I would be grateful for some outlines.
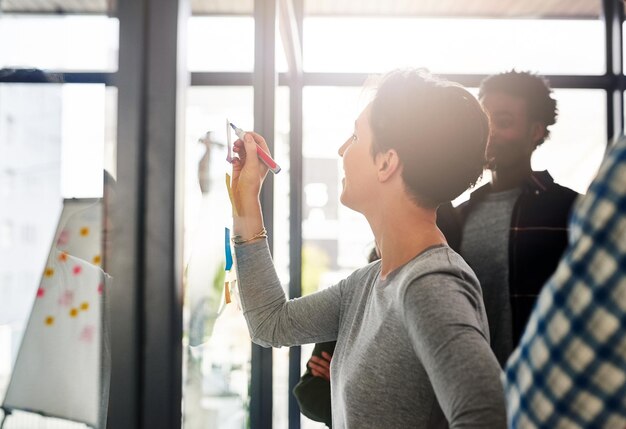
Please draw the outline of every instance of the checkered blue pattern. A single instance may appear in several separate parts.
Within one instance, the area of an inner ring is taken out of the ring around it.
[[[504,377],[509,427],[525,429],[626,428],[626,140],[621,140],[610,152],[586,195],[577,201],[570,223],[570,243],[555,273],[542,290],[519,346],[508,361]]]

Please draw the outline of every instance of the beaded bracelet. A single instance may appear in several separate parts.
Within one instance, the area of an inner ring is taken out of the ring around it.
[[[244,240],[240,235],[234,235],[231,240],[234,244],[238,245],[246,243],[256,239],[263,238],[267,238],[267,232],[265,228],[262,229],[262,230],[250,238]]]

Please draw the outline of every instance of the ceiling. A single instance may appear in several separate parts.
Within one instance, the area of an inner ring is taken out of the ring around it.
[[[597,19],[601,13],[602,0],[387,0],[304,0],[305,15],[350,15],[421,16],[495,17],[524,18],[554,18]],[[131,0],[0,0],[0,10],[6,13],[78,13],[115,15],[115,2]],[[252,15],[254,0],[191,0],[193,15]]]

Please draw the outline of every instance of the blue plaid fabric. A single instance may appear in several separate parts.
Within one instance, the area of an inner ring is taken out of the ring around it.
[[[570,222],[570,243],[555,273],[542,290],[519,346],[509,360],[504,374],[509,428],[539,428],[561,429],[580,428],[626,428],[626,140],[621,140],[611,151],[603,163],[587,194],[577,201]]]

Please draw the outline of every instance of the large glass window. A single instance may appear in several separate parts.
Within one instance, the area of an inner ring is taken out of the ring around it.
[[[365,218],[339,203],[343,170],[337,148],[351,135],[355,120],[371,94],[366,88],[333,86],[334,73],[381,73],[397,67],[425,67],[434,73],[486,75],[514,68],[549,75],[569,75],[576,87],[598,87],[595,77],[605,75],[605,25],[599,18],[602,1],[567,6],[576,17],[568,20],[548,5],[521,5],[513,11],[503,3],[481,17],[507,14],[506,18],[446,18],[451,9],[468,16],[484,7],[433,1],[431,18],[418,17],[428,6],[419,4],[304,1],[304,81],[314,73],[316,79],[329,79],[325,85],[303,88],[303,124],[290,117],[289,91],[299,89],[282,86],[276,92],[274,156],[284,170],[274,178],[273,257],[281,282],[288,293],[290,258],[290,200],[300,192],[302,199],[302,269],[302,296],[332,285],[366,263],[374,239]],[[246,129],[254,129],[253,87],[231,86],[234,79],[250,77],[255,65],[255,8],[260,2],[247,1],[231,3],[197,0],[187,28],[187,65],[190,72],[207,72],[216,86],[187,89],[184,205],[184,280],[183,405],[184,427],[240,428],[250,426],[248,407],[251,363],[249,334],[235,296],[231,304],[225,305],[224,228],[231,226],[231,208],[225,185],[226,164],[226,118]],[[45,266],[65,198],[101,198],[103,167],[116,176],[117,90],[99,85],[51,85],[0,84],[0,229],[0,399],[5,393]],[[0,7],[0,67],[34,67],[59,71],[117,72],[119,19],[83,10],[73,1],[71,14],[38,15],[51,7],[30,2],[29,13],[11,13],[17,9],[26,11],[18,0]],[[532,165],[535,170],[548,169],[557,182],[583,193],[595,174],[605,151],[607,136],[606,90],[602,89],[556,89],[560,115],[549,139],[533,154]],[[287,427],[289,348],[273,350],[273,423],[276,428]],[[17,412],[4,427],[58,427],[62,423]],[[303,170],[295,171],[289,163],[289,153],[298,145],[303,145]],[[288,70],[278,30],[275,49],[277,72]],[[290,127],[303,125],[303,141],[289,141]],[[303,346],[301,361],[303,373],[314,345]],[[290,189],[290,174],[302,174],[302,188]],[[302,417],[303,429],[320,428],[324,426]]]
[[[255,29],[253,16],[221,16],[217,17],[205,16],[197,16],[189,18],[188,27],[188,70],[193,71],[218,72],[226,71],[251,72],[254,67],[254,33]],[[276,67],[279,72],[287,72],[287,64],[281,38],[277,36],[275,49],[276,57]]]
[[[596,20],[472,19],[381,18],[370,17],[365,18],[309,17],[304,20],[304,71],[317,72],[382,72],[401,67],[425,67],[435,73],[496,73],[507,69],[530,70],[545,74],[603,74],[605,70],[603,22]]]
[[[188,22],[188,70],[193,71],[252,71],[254,66],[254,19],[250,16],[228,16],[212,17],[206,16],[204,17],[191,17]]]
[[[307,295],[336,283],[367,262],[367,256],[373,245],[373,236],[368,224],[363,216],[341,205],[339,199],[343,174],[341,160],[336,151],[353,132],[354,122],[368,101],[368,91],[358,88],[322,87],[305,87],[303,93],[303,189],[302,229],[303,237],[302,296]],[[302,347],[301,365],[303,374],[314,345],[310,344]],[[320,428],[325,426],[302,416],[301,422],[304,429]]]
[[[226,118],[244,129],[252,129],[253,92],[251,87],[193,87],[187,91],[185,182],[185,251],[184,362],[184,422],[191,427],[242,428],[248,424],[248,390],[250,374],[250,337],[236,297],[230,304],[225,304],[225,264],[224,241],[225,227],[232,228],[231,206],[225,184],[225,174],[230,172],[230,166],[226,161]]]
[[[338,155],[338,149],[353,132],[354,122],[368,101],[368,92],[360,88],[306,87],[303,94],[303,152],[304,156],[303,177],[303,217],[302,221],[303,237],[303,295],[334,284],[357,268],[364,265],[369,251],[373,244],[373,236],[369,227],[363,216],[343,206],[339,201],[343,172],[341,159]]]
[[[0,14],[0,53],[0,67],[27,68],[36,68],[53,70],[82,71],[115,71],[118,67],[118,19],[104,16],[93,16],[77,15],[55,16],[20,15]]]
[[[274,180],[274,211],[273,234],[273,250],[272,255],[278,275],[287,296],[289,296],[290,240],[290,176],[292,172],[289,161],[290,153],[289,89],[285,87],[280,87],[276,89],[275,104],[275,129],[273,157],[281,167],[279,174],[273,176]],[[288,427],[288,404],[290,391],[288,383],[290,347],[274,348],[272,355],[273,371],[273,427],[278,429]]]
[[[604,155],[607,143],[606,116],[606,92],[601,90],[581,89],[556,89],[553,94],[558,104],[558,115],[556,124],[550,127],[551,131],[550,138],[537,148],[532,159],[532,169],[537,170],[547,169],[558,183],[568,187],[580,193],[585,193],[589,185],[596,174]]]
[[[425,66],[435,73],[486,74],[513,68],[548,74],[599,75],[604,73],[603,27],[600,20],[472,19],[378,18],[317,16],[304,18],[304,72],[384,72],[392,68],[406,66]],[[214,228],[213,251],[217,274],[222,256],[221,226],[229,223],[229,205],[222,179],[228,166],[223,160],[224,124],[226,115],[248,127],[241,116],[252,118],[252,109],[242,114],[241,105],[252,106],[250,89],[227,87],[197,88],[189,90],[187,137],[186,252],[187,267],[186,339],[188,346],[185,397],[192,400],[185,411],[186,421],[198,419],[226,427],[232,422],[218,411],[207,411],[207,403],[217,407],[216,393],[205,387],[221,377],[221,385],[239,394],[230,407],[246,413],[247,390],[235,386],[229,378],[232,368],[215,358],[219,322],[235,327],[243,321],[240,313],[229,314],[205,307],[199,310],[192,301],[215,300],[208,295],[223,293],[223,279],[206,272],[198,277],[195,258],[207,260],[197,249],[203,236],[203,206],[197,184],[196,167],[206,154],[196,140],[211,127],[211,140],[216,142],[210,163],[216,185],[209,193],[215,198],[211,215],[220,230]],[[303,237],[302,296],[330,286],[365,264],[373,244],[373,236],[364,217],[340,205],[342,169],[337,149],[352,132],[354,121],[369,99],[371,92],[360,87],[304,87],[303,96],[303,134],[302,231]],[[598,167],[606,138],[606,118],[604,92],[600,90],[555,90],[560,112],[559,122],[552,128],[552,138],[533,156],[533,168],[550,170],[558,182],[583,193]],[[189,30],[190,68],[197,71],[238,72],[254,70],[254,20],[248,16],[228,17],[192,17]],[[284,171],[274,178],[274,259],[279,276],[286,292],[289,284],[289,200],[296,191],[289,189],[289,174],[293,174],[288,162],[290,150],[296,142],[289,142],[290,119],[287,87],[276,91],[274,155]],[[286,427],[289,390],[287,383],[288,348],[273,350],[273,427]],[[214,319],[212,328],[206,322],[201,331],[195,332],[197,311],[207,320]],[[236,350],[248,350],[249,344],[245,325],[241,325],[241,342]],[[282,46],[276,43],[277,68],[285,70]],[[302,373],[314,345],[306,345],[302,351]],[[210,278],[222,290],[194,288],[194,283],[206,285]],[[302,428],[316,428],[322,425],[302,417]],[[238,33],[235,50],[226,40]],[[246,354],[241,367],[248,368],[250,355]]]

